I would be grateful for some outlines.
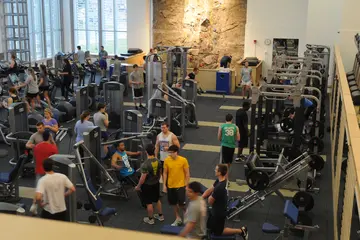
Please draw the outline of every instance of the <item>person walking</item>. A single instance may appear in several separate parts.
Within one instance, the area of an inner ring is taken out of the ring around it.
[[[232,123],[233,117],[231,114],[227,114],[225,118],[226,122],[219,127],[218,132],[218,139],[221,143],[221,150],[220,159],[221,163],[227,164],[229,170],[230,172],[230,167],[233,161],[233,158],[236,146],[236,141],[240,141],[240,135],[238,127],[234,124]],[[230,185],[230,181],[228,181],[228,185]],[[227,179],[229,179],[228,175],[227,174]]]
[[[51,101],[49,95],[49,81],[48,74],[46,66],[42,64],[41,66],[40,64],[40,72],[39,79],[40,77],[39,84],[39,91],[43,92],[44,98],[46,99],[49,109],[51,106]]]
[[[141,166],[141,176],[138,184],[135,189],[137,191],[141,191],[140,195],[143,203],[147,205],[146,206],[148,216],[143,219],[144,222],[150,224],[155,224],[154,218],[160,221],[164,221],[164,217],[162,213],[162,205],[160,199],[160,182],[159,182],[161,174],[161,165],[159,160],[155,156],[155,147],[152,143],[146,146],[147,158]],[[154,214],[153,202],[154,204],[155,202],[158,213]]]
[[[102,78],[105,78],[106,77],[107,63],[108,54],[106,50],[105,52],[104,46],[101,46],[101,49],[99,53],[99,61],[100,67],[102,74]]]
[[[249,68],[249,64],[246,60],[244,66],[241,70],[240,74],[241,78],[242,94],[242,95],[245,100],[245,94],[247,94],[247,97],[249,100],[251,87],[253,81],[252,80],[252,70],[253,69]]]
[[[136,111],[138,108],[136,104],[138,100],[139,102],[139,107],[141,108],[145,108],[142,104],[143,92],[144,84],[143,77],[139,71],[138,65],[137,64],[133,65],[133,71],[130,75],[130,79],[129,83],[131,84],[133,92],[133,99]]]
[[[36,202],[43,209],[41,215],[42,218],[47,219],[63,221],[66,221],[66,212],[67,210],[64,198],[75,192],[75,188],[73,184],[66,175],[54,172],[54,161],[49,158],[44,160],[43,164],[43,168],[46,174],[38,181],[36,191]]]
[[[73,94],[74,92],[72,88],[71,89],[71,85],[73,81],[72,68],[70,63],[68,59],[64,58],[66,59],[63,59],[64,64],[65,64],[63,69],[62,72],[57,73],[62,76],[63,76],[63,83],[61,86],[61,92],[63,97],[67,100],[68,98],[69,92]]]
[[[186,200],[185,195],[185,188],[188,184],[190,179],[190,175],[189,166],[187,159],[183,157],[178,155],[179,147],[175,145],[171,145],[168,149],[169,156],[165,159],[164,164],[163,183],[163,192],[167,192],[168,199],[169,205],[173,206],[174,211],[176,219],[171,226],[178,226],[182,225],[182,220],[180,214],[180,208],[184,213],[185,209]]]

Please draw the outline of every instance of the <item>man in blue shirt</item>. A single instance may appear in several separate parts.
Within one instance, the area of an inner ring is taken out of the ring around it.
[[[134,175],[135,172],[133,168],[131,167],[130,162],[128,156],[138,156],[142,153],[140,152],[130,152],[125,150],[125,146],[124,142],[119,142],[115,153],[113,154],[111,162],[111,166],[116,169],[119,170],[119,180],[124,179],[126,180],[135,187],[137,186],[138,181]]]

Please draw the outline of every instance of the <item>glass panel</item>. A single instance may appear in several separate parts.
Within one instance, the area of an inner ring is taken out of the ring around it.
[[[103,39],[102,39],[105,50],[107,51],[109,55],[114,55],[115,51],[114,32],[103,32]]]
[[[33,0],[33,5],[32,7],[34,20],[33,18],[34,29],[34,32],[41,32],[43,27],[42,24],[42,1],[40,0]]]
[[[116,32],[116,54],[125,53],[127,53],[127,33],[125,32]]]
[[[107,14],[103,14],[102,19],[102,25],[103,23],[102,30],[104,30],[113,31],[114,27],[114,0],[103,0],[102,3],[102,12]]]
[[[87,25],[87,30],[93,30],[98,31],[99,25],[99,18],[98,9],[99,11],[98,4],[98,0],[88,0],[87,3],[86,21]]]
[[[45,44],[46,42],[46,56],[47,58],[51,58],[53,56],[52,45],[52,32],[46,32],[45,35],[46,39]]]
[[[53,56],[58,53],[58,52],[62,50],[61,41],[61,31],[54,31],[53,34],[53,45],[54,47],[52,55]]]
[[[115,5],[115,26],[114,30],[117,31],[127,31],[127,9],[126,0],[116,0]]]
[[[85,30],[86,28],[86,0],[74,0],[74,28],[77,29]]]
[[[85,49],[87,49],[86,37],[86,33],[85,31],[81,31],[77,30],[74,32],[74,36],[75,46],[76,46],[80,45],[85,52]]]
[[[99,32],[97,31],[89,31],[88,34],[88,40],[89,40],[87,44],[87,49],[88,51],[89,49],[90,53],[98,54],[99,52]]]
[[[35,33],[35,49],[36,55],[35,60],[39,60],[44,58],[43,51],[44,44],[43,43],[43,37],[41,33]]]
[[[45,0],[44,3],[44,19],[43,19],[45,22],[45,31],[46,31],[50,32],[51,28],[51,9],[50,5],[49,0]]]

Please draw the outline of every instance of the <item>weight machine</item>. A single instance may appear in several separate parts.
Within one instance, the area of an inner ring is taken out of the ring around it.
[[[324,161],[319,155],[309,155],[306,151],[299,156],[291,161],[288,161],[284,156],[282,151],[277,159],[267,159],[266,161],[275,165],[267,168],[264,163],[257,154],[252,152],[248,157],[246,164],[248,172],[246,181],[251,189],[255,190],[255,192],[248,192],[244,197],[236,197],[229,200],[228,205],[228,212],[227,219],[232,219],[243,211],[247,209],[260,201],[264,201],[266,197],[274,193],[285,200],[284,197],[279,190],[288,184],[291,179],[298,177],[301,179],[300,190],[293,198],[294,203],[300,210],[309,211],[314,207],[314,201],[313,196],[303,190],[306,189],[306,184],[307,174],[310,169],[321,170],[324,165]]]

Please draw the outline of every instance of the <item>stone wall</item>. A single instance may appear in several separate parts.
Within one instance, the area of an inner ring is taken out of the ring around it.
[[[189,56],[189,67],[193,67],[198,66],[202,68],[215,68],[219,67],[219,62],[223,55],[233,55],[233,63],[241,59],[244,53],[244,44],[246,17],[246,6],[247,0],[153,0],[154,11],[153,16],[153,42],[154,46],[158,45],[169,46],[188,46],[192,47]]]

